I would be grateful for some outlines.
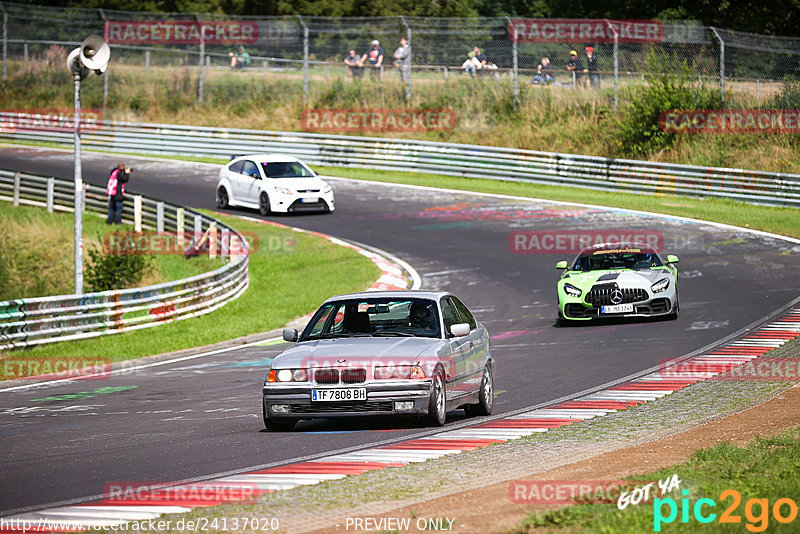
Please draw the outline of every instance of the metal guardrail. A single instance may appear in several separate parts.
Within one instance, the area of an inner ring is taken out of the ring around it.
[[[215,219],[189,209],[142,197],[141,221],[143,226],[154,230],[178,232],[180,220],[188,245],[213,224],[222,231],[222,239],[217,243],[229,260],[227,264],[215,270],[188,278],[146,287],[92,293],[12,300],[0,303],[0,350],[18,349],[52,342],[88,338],[140,329],[208,313],[235,299],[245,291],[249,285],[247,242],[239,232]],[[72,211],[74,191],[72,181],[0,170],[0,198],[22,204],[43,206],[49,204],[55,210]],[[104,189],[89,184],[85,191],[85,210],[103,214],[107,213],[107,199]],[[130,222],[133,212],[127,205],[122,217]],[[53,190],[48,199],[48,182]],[[16,178],[19,187],[13,186]]]
[[[703,197],[715,197],[760,204],[800,207],[800,175],[738,169],[707,167],[483,146],[382,138],[173,125],[114,122],[104,122],[94,129],[84,129],[82,138],[85,148],[115,152],[227,158],[232,155],[263,152],[289,154],[316,165],[438,174],[473,178],[526,182],[641,194],[668,194]],[[29,126],[17,127],[13,113],[0,112],[0,140],[50,142],[72,146],[72,132],[37,130]]]

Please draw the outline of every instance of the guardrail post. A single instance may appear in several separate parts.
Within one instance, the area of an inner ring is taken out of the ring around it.
[[[134,195],[134,231],[138,233],[142,231],[142,195]]]
[[[14,176],[13,197],[12,204],[15,208],[19,205],[20,189],[20,178],[21,172],[15,172]]]
[[[150,51],[148,48],[145,52],[145,71],[146,75],[149,71],[150,65]]]
[[[203,233],[202,230],[202,216],[198,214],[194,216],[194,242],[197,242],[201,238]]]
[[[46,201],[47,210],[50,214],[53,212],[54,198],[54,189],[55,179],[51,176],[47,181],[47,188]]]
[[[156,230],[159,234],[164,232],[164,202],[158,202],[156,205]]]
[[[220,256],[223,258],[230,256],[230,247],[231,233],[229,230],[221,229],[220,248]]]
[[[576,88],[576,74],[574,70],[572,72],[572,83],[573,89]]]
[[[444,66],[443,73],[443,78],[446,82],[448,79],[448,74],[449,76],[448,67],[446,66]]]
[[[185,215],[184,208],[181,207],[176,209],[176,227],[177,241],[179,246],[184,246],[184,235],[185,227],[184,229],[185,219]]]
[[[217,231],[216,226],[213,222],[209,228],[209,259],[215,259],[217,256]]]

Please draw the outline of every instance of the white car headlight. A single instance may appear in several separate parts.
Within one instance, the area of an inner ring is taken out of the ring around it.
[[[669,278],[662,278],[651,286],[651,290],[653,293],[657,293],[665,291],[669,286]]]
[[[564,283],[564,290],[566,294],[572,297],[580,297],[582,293],[582,291],[578,288],[568,283]]]
[[[279,193],[287,195],[294,195],[295,193],[296,192],[288,188],[280,186],[275,186],[274,189]]]

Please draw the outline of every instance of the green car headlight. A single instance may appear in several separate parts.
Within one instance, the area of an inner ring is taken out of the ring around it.
[[[662,278],[651,286],[652,293],[657,293],[665,291],[669,286],[669,278]]]
[[[578,288],[568,283],[565,283],[563,287],[564,291],[568,296],[575,297],[580,297],[582,293],[582,291]]]

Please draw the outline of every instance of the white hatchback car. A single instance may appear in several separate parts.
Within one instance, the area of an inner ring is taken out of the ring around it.
[[[296,158],[288,156],[259,154],[236,157],[221,168],[216,191],[216,207],[223,209],[229,206],[236,206],[258,209],[263,216],[273,212],[289,212],[312,211],[332,212],[335,208],[332,188],[305,164]]]

